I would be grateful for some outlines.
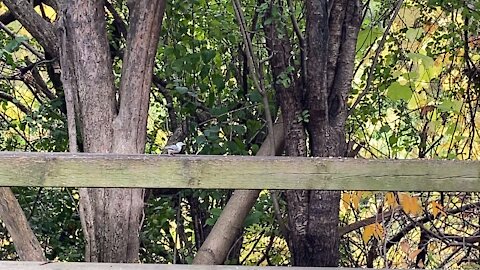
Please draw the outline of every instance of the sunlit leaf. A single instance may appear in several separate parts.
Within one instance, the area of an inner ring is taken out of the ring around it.
[[[373,237],[375,228],[374,224],[372,224],[365,227],[363,232],[362,235],[362,239],[365,244],[367,244],[369,240]]]
[[[357,191],[352,194],[352,203],[355,210],[358,210],[359,208],[359,204],[362,196],[362,192],[361,191]]]
[[[418,53],[407,53],[407,56],[411,59],[415,61],[419,61],[420,60],[425,67],[429,67],[433,66],[434,62],[434,60],[430,57],[429,56]]]
[[[365,244],[373,237],[377,238],[378,239],[383,239],[384,230],[382,225],[379,223],[373,223],[375,224],[371,224],[365,227],[363,232],[362,235],[362,240],[363,240]]]
[[[409,28],[406,33],[407,40],[408,38],[411,42],[417,39],[420,35],[421,34],[423,33],[423,29],[421,28]]]
[[[401,84],[397,82],[394,82],[388,87],[387,92],[387,97],[395,101],[403,100],[408,101],[412,96],[412,91],[409,86],[405,85],[401,85]]]
[[[422,252],[423,249],[418,249],[414,251],[409,254],[408,257],[411,261],[412,260],[416,258],[420,252]]]
[[[343,193],[342,194],[342,202],[343,206],[345,209],[349,209],[351,200],[351,194],[349,192],[345,192]]]
[[[443,213],[443,206],[437,202],[435,201],[433,201],[430,203],[431,207],[432,214],[434,217],[435,218],[441,213]]]
[[[421,205],[419,199],[416,197],[410,196],[409,194],[405,193],[400,193],[399,196],[400,203],[404,211],[408,214],[417,215],[421,215],[422,211]]]
[[[398,204],[396,200],[395,196],[393,192],[387,192],[385,195],[385,200],[388,206],[392,207],[393,208],[397,206],[398,206]]]

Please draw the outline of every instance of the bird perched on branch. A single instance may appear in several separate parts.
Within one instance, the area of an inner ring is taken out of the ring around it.
[[[169,145],[165,147],[165,150],[167,150],[168,155],[173,155],[181,152],[183,147],[185,144],[182,142],[177,142],[177,143],[173,145]]]

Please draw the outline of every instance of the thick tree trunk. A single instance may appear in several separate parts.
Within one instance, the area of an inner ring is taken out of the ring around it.
[[[28,221],[22,209],[9,187],[0,187],[0,219],[5,225],[13,241],[17,253],[21,261],[47,261],[42,248],[38,240],[31,229]]]
[[[344,156],[346,152],[345,131],[345,123],[347,112],[346,100],[351,86],[355,56],[356,41],[361,22],[361,3],[356,0],[319,1],[309,0],[306,2],[307,16],[307,107],[310,113],[308,128],[312,156]],[[311,191],[302,194],[304,199],[299,203],[302,210],[308,205],[308,221],[304,232],[298,235],[297,241],[301,241],[306,244],[300,244],[300,248],[294,251],[295,262],[299,265],[312,266],[334,266],[338,264],[339,254],[338,215],[340,199],[340,191]]]
[[[129,3],[130,15],[130,25],[125,56],[123,60],[122,75],[119,93],[119,101],[117,102],[106,30],[103,2],[93,0],[79,1],[65,1],[61,7],[62,35],[61,61],[63,70],[67,71],[66,76],[62,76],[64,87],[72,87],[65,91],[72,93],[77,120],[79,124],[85,152],[143,153],[146,139],[146,123],[153,66],[165,5],[165,1],[161,0],[150,1],[146,0]],[[143,212],[143,189],[80,189],[81,198],[80,205],[82,224],[87,242],[86,249],[86,260],[106,262],[133,262],[138,261],[140,223]]]
[[[355,0],[306,0],[306,7],[307,73],[305,101],[299,78],[294,75],[302,72],[292,72],[290,85],[286,86],[278,83],[274,85],[282,112],[282,116],[285,123],[285,153],[290,156],[303,156],[307,154],[305,124],[308,129],[311,156],[344,156],[346,148],[345,139],[346,100],[351,84],[355,52],[356,39],[360,25],[360,3]],[[340,191],[287,191],[288,210],[290,231],[289,244],[292,254],[292,264],[302,266],[336,266],[339,258],[339,238],[337,230]],[[286,71],[295,64],[290,63],[292,46],[286,35],[279,35],[285,31],[278,22],[278,18],[274,18],[270,23],[264,25],[267,41],[267,46],[272,56],[270,63],[275,83],[284,76]],[[310,116],[307,124],[298,121],[304,108],[308,110]],[[281,11],[281,7],[276,8]]]

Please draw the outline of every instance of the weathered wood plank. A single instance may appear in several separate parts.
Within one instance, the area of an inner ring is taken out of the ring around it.
[[[28,262],[0,261],[0,270],[35,270],[39,269],[46,270],[308,270],[312,269],[331,270],[356,270],[353,268],[339,268],[327,267],[323,268],[305,267],[270,267],[254,266],[250,267],[246,266],[207,265],[182,265],[178,264],[174,265],[158,264],[122,264],[100,263],[72,263],[58,262],[52,263]]]
[[[188,156],[88,154],[6,152],[0,152],[0,186],[93,187],[137,187],[160,188],[253,189],[303,189],[350,190],[415,191],[480,191],[480,161],[418,160],[379,160],[328,158],[255,157],[239,156]]]

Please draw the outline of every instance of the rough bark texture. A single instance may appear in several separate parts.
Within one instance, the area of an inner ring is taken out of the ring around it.
[[[31,229],[27,219],[24,213],[10,188],[6,187],[0,187],[0,219],[5,225],[13,241],[17,253],[21,261],[47,261],[42,248],[38,240]]]
[[[260,190],[235,190],[234,194],[232,195],[214,226],[194,258],[193,264],[199,264],[210,265],[223,264],[227,256],[230,249],[240,235],[243,225],[244,220],[257,200]],[[258,152],[256,156],[267,156],[274,151],[278,156],[283,150],[284,143],[283,124],[281,121],[274,125],[274,132],[268,135]],[[270,136],[275,136],[275,146],[271,145]]]
[[[303,123],[300,119],[303,108],[303,102],[302,97],[303,93],[300,82],[300,79],[295,77],[294,73],[288,74],[291,82],[286,88],[279,80],[282,76],[293,64],[291,60],[292,47],[290,41],[286,35],[279,35],[287,29],[282,29],[277,20],[272,23],[264,23],[264,30],[267,38],[266,42],[269,52],[272,56],[270,63],[276,93],[278,102],[282,111],[282,118],[284,122],[285,144],[285,153],[289,156],[306,156],[307,152],[306,141],[306,136]],[[308,191],[303,191],[287,190],[286,195],[289,206],[288,205],[289,228],[288,244],[292,252],[293,265],[301,264],[302,258],[297,258],[298,251],[305,250],[305,246],[306,242],[298,235],[305,235],[306,227],[309,218],[307,197]],[[265,16],[271,16],[272,5]],[[278,0],[273,3],[277,4]]]
[[[304,123],[298,121],[304,108],[308,110],[310,117],[306,126],[308,130],[310,155],[315,156],[344,156],[346,151],[345,136],[346,100],[352,80],[356,40],[360,24],[360,2],[355,0],[306,0],[307,74],[305,100],[302,100],[303,96],[302,86],[298,77],[288,74],[293,82],[286,87],[278,83],[274,84],[285,125],[285,134],[286,154],[290,156],[303,156],[307,155],[306,138]],[[303,266],[336,266],[339,258],[339,238],[337,230],[340,191],[287,191],[289,222],[290,231],[289,238],[289,245],[293,255],[293,264]],[[267,41],[267,46],[272,56],[270,63],[275,83],[289,67],[294,65],[290,63],[292,46],[286,35],[280,35],[285,31],[275,18],[273,22],[264,25]],[[271,5],[278,4],[274,0]],[[270,16],[269,11],[265,16]]]
[[[307,107],[310,113],[310,120],[308,124],[308,129],[312,156],[344,156],[346,152],[345,131],[345,123],[347,112],[346,101],[351,85],[353,74],[356,41],[361,21],[361,3],[356,0],[318,1],[308,0],[306,4],[307,36]],[[295,208],[308,208],[308,221],[304,231],[295,235],[294,243],[303,242],[294,252],[294,260],[298,265],[313,266],[337,266],[339,258],[338,214],[340,199],[340,191],[310,191],[303,194],[303,198]],[[291,220],[293,224],[298,222]]]
[[[130,26],[125,57],[123,61],[122,78],[119,92],[118,111],[110,55],[106,33],[104,9],[102,1],[88,0],[90,1],[65,1],[61,6],[62,41],[61,56],[62,69],[67,72],[62,77],[67,92],[72,93],[76,115],[76,120],[79,125],[85,152],[143,153],[146,137],[146,122],[153,65],[165,4],[164,0],[148,1],[137,1],[129,3],[130,15]],[[87,242],[86,249],[86,260],[106,262],[138,262],[140,220],[143,213],[143,189],[80,189],[81,198],[80,205],[82,224]]]
[[[129,3],[130,15],[126,52],[123,60],[122,77],[119,94],[120,94],[120,102],[119,111],[114,123],[114,152],[119,153],[143,153],[146,140],[146,128],[148,112],[149,96],[152,79],[154,61],[164,12],[166,3],[164,0],[158,0],[154,1],[132,1]]]

